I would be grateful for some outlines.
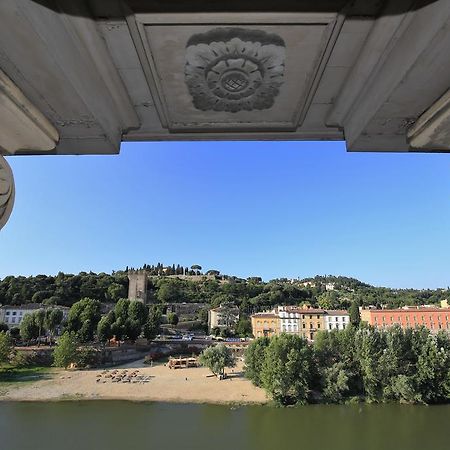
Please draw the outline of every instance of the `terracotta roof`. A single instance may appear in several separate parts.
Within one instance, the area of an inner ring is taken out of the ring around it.
[[[349,314],[348,311],[344,310],[327,310],[325,311],[327,315],[332,315],[330,316],[339,315],[347,315]]]
[[[378,313],[424,313],[428,312],[439,313],[450,313],[450,308],[435,308],[423,307],[425,308],[421,308],[399,309],[372,309],[364,310],[362,311],[366,311]]]
[[[256,313],[251,316],[252,317],[265,317],[278,318],[278,315],[274,313],[264,312],[260,313]]]

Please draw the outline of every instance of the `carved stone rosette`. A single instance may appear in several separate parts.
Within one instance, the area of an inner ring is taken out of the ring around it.
[[[189,40],[186,47],[185,80],[192,98],[195,108],[204,111],[226,111],[231,112],[261,110],[271,108],[283,82],[285,59],[285,44],[282,38],[277,35],[258,30],[250,30],[238,28],[217,28],[205,33],[193,35]]]
[[[15,195],[15,189],[13,175],[11,169],[9,165],[2,155],[0,157],[0,229],[5,225],[10,215],[13,208],[14,201]]]

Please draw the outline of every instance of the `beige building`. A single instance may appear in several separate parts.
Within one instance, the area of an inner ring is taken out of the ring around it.
[[[252,331],[254,337],[257,338],[266,336],[271,337],[280,334],[279,330],[280,328],[279,323],[279,319],[278,314],[274,311],[269,312],[265,312],[253,314],[251,317]]]
[[[208,310],[208,329],[211,330],[215,328],[224,329],[233,329],[235,325],[239,320],[239,308],[232,306],[233,307],[225,306],[221,306]]]
[[[313,342],[318,331],[344,330],[350,322],[348,312],[343,310],[332,310],[314,309],[303,305],[302,307],[294,306],[279,306],[270,312],[258,313],[251,316],[253,334],[255,338],[263,336],[274,336],[282,333],[295,334],[305,338],[309,341]]]

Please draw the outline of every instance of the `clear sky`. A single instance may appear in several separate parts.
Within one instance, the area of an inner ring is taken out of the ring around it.
[[[436,288],[450,286],[450,154],[347,153],[343,143],[320,142],[191,142],[187,143],[143,143],[123,144],[119,156],[78,156],[22,157],[8,158],[16,178],[16,204],[10,221],[0,233],[0,278],[8,275],[87,271],[104,272],[161,261],[165,264],[202,265],[204,269],[217,269],[225,273],[244,277],[258,275],[267,280],[276,277],[302,277],[325,274],[352,276],[372,284],[396,287]]]

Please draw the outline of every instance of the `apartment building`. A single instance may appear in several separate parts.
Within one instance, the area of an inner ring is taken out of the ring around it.
[[[328,310],[308,308],[305,304],[301,307],[295,306],[278,306],[272,311],[254,314],[251,318],[254,337],[278,335],[282,333],[295,334],[303,337],[309,341],[314,341],[315,337],[318,331],[344,330],[350,322],[348,312],[343,310]]]
[[[301,336],[305,338],[310,341],[314,341],[315,336],[318,331],[325,330],[325,319],[326,311],[321,309],[305,309],[303,310],[299,310],[301,317]]]
[[[345,310],[326,310],[324,317],[324,322],[326,331],[337,330],[342,330],[346,328],[350,323],[350,318],[348,312]]]
[[[17,305],[8,305],[0,306],[0,323],[4,323],[10,328],[19,327],[23,319],[26,314],[30,314],[40,309],[46,309],[50,307],[48,306],[37,303],[29,303],[31,304]],[[63,320],[66,319],[69,311],[69,307],[57,306],[57,308],[63,310]]]
[[[414,328],[420,326],[424,326],[432,332],[436,332],[443,330],[450,332],[450,308],[423,307],[406,307],[398,309],[360,309],[361,320],[366,322],[375,327],[380,328],[386,328],[395,325],[400,325],[403,329],[408,328]]]
[[[280,323],[278,313],[274,311],[265,312],[253,314],[251,317],[252,331],[255,338],[266,336],[271,337],[280,333]]]

